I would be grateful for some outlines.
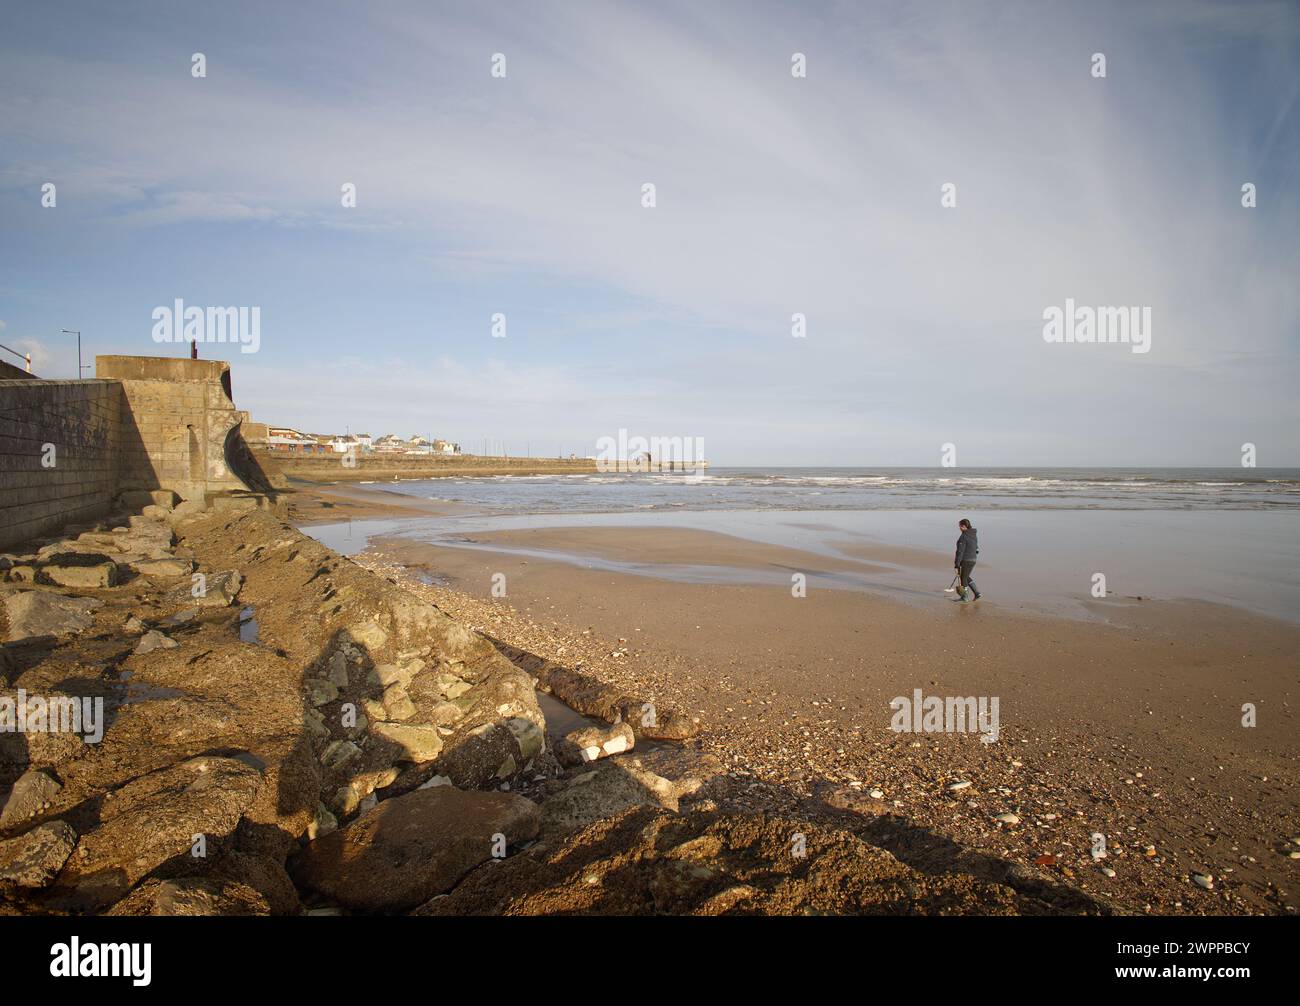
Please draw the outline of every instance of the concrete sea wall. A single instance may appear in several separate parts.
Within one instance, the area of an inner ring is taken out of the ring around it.
[[[286,476],[313,482],[362,481],[399,478],[410,479],[456,476],[481,476],[499,474],[582,474],[596,471],[595,462],[587,459],[570,460],[538,458],[463,456],[438,457],[380,454],[360,455],[346,460],[343,454],[330,456],[300,457],[270,455],[276,468]]]
[[[67,523],[86,520],[106,513],[118,489],[119,462],[124,446],[123,419],[125,404],[121,383],[106,380],[52,381],[26,379],[0,381],[0,548],[53,531]]]
[[[231,396],[229,365],[222,361],[120,356],[96,357],[96,379],[76,381],[0,380],[0,549],[46,534],[66,524],[95,518],[107,513],[116,494],[127,491],[167,489],[187,500],[202,500],[213,494],[252,489],[267,493],[275,477],[265,474],[239,433],[246,414],[235,408]]]

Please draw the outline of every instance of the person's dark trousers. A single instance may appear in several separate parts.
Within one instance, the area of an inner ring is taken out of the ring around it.
[[[959,597],[965,599],[966,588],[969,587],[975,598],[979,598],[980,594],[976,585],[971,576],[975,563],[963,561],[960,565],[960,584]]]

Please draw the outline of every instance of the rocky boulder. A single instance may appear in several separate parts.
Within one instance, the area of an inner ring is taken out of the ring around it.
[[[270,906],[265,896],[254,888],[234,880],[198,876],[162,881],[147,881],[105,914],[113,916],[127,915],[174,916],[265,916],[271,914]]]
[[[202,834],[208,855],[233,833],[245,810],[252,804],[262,783],[262,773],[241,760],[221,757],[198,757],[136,779],[106,795],[101,806],[99,827],[82,838],[78,852],[64,868],[51,892],[56,906],[77,910],[99,910],[123,898],[139,881],[171,861],[188,864],[202,861],[192,856],[194,836]]]
[[[600,764],[591,771],[572,778],[562,790],[546,799],[542,804],[543,834],[549,836],[565,833],[583,827],[598,820],[616,815],[630,807],[649,805],[675,812],[679,809],[679,789],[673,782],[642,767],[629,758]]]
[[[46,591],[32,590],[8,594],[3,600],[9,628],[7,640],[12,641],[41,636],[69,636],[85,631],[93,624],[93,612],[104,604],[99,599],[70,597]]]
[[[40,570],[41,577],[56,585],[77,589],[104,589],[117,585],[117,565],[102,554],[69,552],[54,556]]]
[[[563,764],[572,765],[595,761],[601,758],[626,752],[634,747],[635,737],[632,727],[626,723],[618,723],[607,728],[591,727],[570,732],[556,747],[556,753]]]
[[[38,889],[48,885],[64,865],[77,842],[77,833],[64,821],[53,821],[41,825],[15,838],[0,842],[0,890],[7,888]]]
[[[148,558],[131,561],[127,564],[135,572],[152,579],[159,579],[176,578],[189,575],[195,566],[191,559],[171,558]]]
[[[9,828],[35,816],[50,805],[62,788],[60,783],[47,772],[40,770],[28,770],[14,784],[0,814],[0,828]]]
[[[419,790],[382,802],[348,826],[317,839],[306,846],[291,871],[298,883],[360,912],[403,912],[451,889],[470,870],[511,846],[532,839],[538,832],[540,817],[537,805],[517,795],[498,792],[467,792],[447,786]]]
[[[147,630],[141,637],[134,650],[134,654],[141,655],[147,654],[159,649],[170,649],[180,646],[177,642],[164,634],[156,630]]]

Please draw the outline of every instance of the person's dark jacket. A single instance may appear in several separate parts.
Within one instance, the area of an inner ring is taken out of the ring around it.
[[[978,552],[977,529],[973,528],[962,531],[957,541],[954,565],[959,566],[964,562],[975,563]]]

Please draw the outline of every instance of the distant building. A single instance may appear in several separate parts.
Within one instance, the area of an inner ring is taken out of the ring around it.
[[[265,442],[268,450],[273,453],[292,455],[312,455],[329,453],[331,449],[325,444],[321,444],[317,438],[292,428],[268,427],[268,435]]]
[[[363,445],[358,437],[347,435],[345,436],[335,436],[328,441],[330,448],[336,453],[359,453],[363,450]]]

